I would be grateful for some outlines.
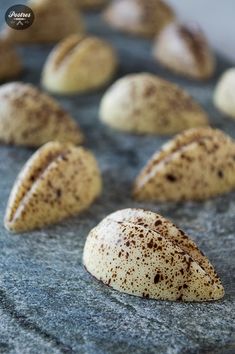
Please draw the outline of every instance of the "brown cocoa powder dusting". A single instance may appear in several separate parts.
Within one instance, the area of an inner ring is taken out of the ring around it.
[[[191,50],[197,60],[199,65],[203,65],[205,60],[205,53],[204,49],[206,44],[205,41],[203,34],[201,30],[195,26],[190,25],[192,26],[181,25],[180,27],[179,25],[179,32],[181,36],[185,39],[188,45],[190,50]]]
[[[45,162],[38,168],[33,172],[35,173],[30,176],[30,181],[33,183],[28,187],[30,188],[25,189],[25,193],[22,196],[17,208],[16,208],[12,214],[9,219],[9,222],[12,222],[17,211],[24,199],[32,189],[33,185],[42,175],[52,162],[54,161],[61,156],[61,151],[53,154],[54,153],[49,153],[46,158]],[[48,185],[51,186],[53,189],[53,185],[52,184]],[[65,152],[67,151],[63,151],[63,154],[67,153]]]
[[[157,284],[160,280],[160,275],[161,274],[157,273],[154,278],[154,284]]]

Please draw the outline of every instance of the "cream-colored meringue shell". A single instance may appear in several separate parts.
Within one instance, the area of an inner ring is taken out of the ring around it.
[[[100,193],[102,184],[99,169],[95,158],[92,153],[81,147],[76,147],[72,145],[55,142],[49,142],[38,150],[27,162],[20,173],[14,185],[11,193],[9,199],[4,222],[7,229],[13,232],[23,232],[43,227],[47,225],[55,223],[69,216],[75,215],[88,208]]]
[[[175,15],[173,9],[163,1],[161,0],[121,0],[117,1],[112,1],[110,5],[107,8],[104,13],[104,17],[108,24],[113,27],[119,30],[136,35],[148,37],[152,37],[159,33],[162,29],[166,25],[174,19]]]
[[[156,152],[143,169],[137,178],[134,185],[134,197],[139,200],[166,201],[205,200],[222,194],[230,191],[235,188],[235,142],[228,136],[221,131],[210,128],[199,128],[189,130],[179,135],[164,145],[160,151]]]
[[[13,82],[0,86],[0,103],[1,107],[0,114],[0,141],[3,143],[38,147],[49,141],[54,140],[62,142],[70,142],[76,144],[80,144],[83,140],[83,136],[78,125],[70,116],[54,99],[40,91],[32,85],[18,82]]]
[[[218,300],[224,296],[224,290],[220,280],[213,267],[191,239],[182,231],[165,218],[155,213],[139,209],[125,209],[109,215],[89,233],[84,249],[83,260],[86,269],[99,280],[117,290],[133,295],[142,297],[162,300],[203,301]]]
[[[217,108],[222,112],[232,118],[235,119],[235,68],[231,68],[224,73],[220,79],[216,87],[214,95],[214,103]]]
[[[22,65],[21,60],[14,48],[8,43],[7,42],[0,39],[0,80],[3,80],[12,78],[18,76],[22,70]]]
[[[14,43],[34,43],[57,42],[71,34],[76,33],[84,33],[84,28],[83,21],[78,11],[72,3],[71,0],[29,0],[27,4],[32,10],[34,12],[35,18],[33,24],[25,30],[14,30],[7,26],[4,29],[1,34],[3,38]]]
[[[202,80],[210,78],[213,74],[215,69],[215,58],[202,31],[197,26],[189,26],[176,23],[172,23],[165,27],[156,39],[154,46],[153,53],[154,57],[164,66],[173,71],[193,79]]]
[[[82,93],[96,89],[108,83],[112,78],[115,72],[117,65],[117,59],[116,54],[112,46],[105,41],[96,37],[91,36],[87,37],[76,35],[72,35],[57,45],[48,57],[43,70],[42,79],[42,83],[45,88],[51,92],[68,94],[71,93]]]
[[[112,85],[105,94],[102,99],[100,107],[100,117],[102,121],[111,127],[122,131],[143,134],[173,134],[194,127],[208,125],[207,115],[197,103],[182,89],[176,85],[152,74],[144,73],[139,74],[132,74],[122,78]]]

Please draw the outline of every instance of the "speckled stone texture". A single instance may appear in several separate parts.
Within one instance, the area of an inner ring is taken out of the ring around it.
[[[135,203],[130,197],[130,190],[133,179],[154,151],[168,139],[159,137],[133,136],[116,132],[102,125],[98,119],[98,105],[104,90],[90,95],[59,98],[60,102],[78,120],[86,135],[86,145],[93,150],[99,161],[104,179],[104,191],[102,197],[84,214],[43,230],[23,235],[11,235],[0,224],[0,353],[40,353],[133,354],[231,353],[235,353],[235,317],[234,312],[235,288],[234,234],[235,224],[235,192],[204,203],[164,204]],[[104,216],[117,209],[134,206],[141,207],[155,211],[169,218],[191,235],[215,266],[225,286],[226,295],[223,301],[199,304],[162,302],[142,299],[119,293],[101,284],[86,272],[82,265],[82,253],[87,234]],[[150,42],[123,36],[107,29],[96,15],[89,15],[89,31],[109,38],[117,46],[121,59],[121,65],[118,76],[131,72],[150,71],[177,82],[188,90],[206,109],[214,126],[221,128],[235,138],[235,123],[218,114],[214,108],[211,100],[213,87],[220,73],[230,65],[219,58],[216,78],[208,83],[202,84],[180,79],[157,66],[150,57]],[[28,149],[0,146],[0,212],[2,220],[11,187],[19,171],[33,151]],[[31,46],[21,50],[25,64],[25,72],[21,79],[38,85],[43,64],[51,46]]]

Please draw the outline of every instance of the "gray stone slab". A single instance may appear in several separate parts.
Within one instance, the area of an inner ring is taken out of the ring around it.
[[[21,235],[10,235],[0,223],[0,353],[29,353],[130,354],[227,353],[235,353],[235,319],[234,310],[235,288],[234,236],[235,220],[235,192],[204,203],[166,204],[136,203],[130,197],[129,193],[133,179],[149,157],[167,139],[160,137],[133,136],[116,132],[102,125],[98,119],[99,102],[104,90],[89,95],[58,98],[63,106],[78,120],[87,137],[86,145],[93,150],[100,164],[104,180],[104,192],[100,199],[85,213],[43,230]],[[158,212],[171,219],[191,235],[215,266],[225,286],[226,296],[222,301],[201,304],[179,303],[145,300],[119,293],[98,282],[84,270],[81,259],[84,244],[89,230],[111,211],[127,207],[144,207]],[[225,118],[214,109],[211,99],[214,85],[220,73],[230,65],[219,57],[216,78],[207,83],[201,84],[178,78],[157,66],[150,57],[150,42],[123,36],[107,29],[97,15],[91,15],[88,19],[90,31],[108,38],[117,47],[121,61],[118,77],[130,72],[150,71],[178,83],[185,88],[203,105],[210,115],[211,123],[235,137],[235,123]],[[33,151],[28,149],[0,146],[0,215],[2,220],[10,190],[19,171]],[[39,85],[40,74],[43,63],[50,50],[50,46],[32,46],[19,49],[25,61],[25,71],[21,79]]]

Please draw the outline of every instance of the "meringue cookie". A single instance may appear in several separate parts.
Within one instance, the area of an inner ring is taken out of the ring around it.
[[[57,45],[49,56],[45,64],[42,76],[42,84],[49,91],[62,94],[81,93],[93,90],[104,85],[112,79],[117,66],[117,58],[114,49],[105,41],[96,37],[88,36],[88,37],[76,35],[72,35]]]
[[[235,141],[221,131],[210,128],[199,128],[186,131],[165,144],[160,151],[156,152],[143,169],[137,178],[134,185],[134,197],[139,200],[166,201],[205,200],[228,192],[235,188]]]
[[[38,150],[28,161],[23,168],[18,177],[11,192],[7,208],[4,222],[7,229],[12,232],[23,232],[43,227],[61,220],[69,216],[75,215],[88,208],[101,192],[101,178],[95,157],[86,149],[67,144],[63,144],[56,142],[49,142]]]
[[[136,35],[148,37],[152,37],[160,32],[164,26],[173,20],[175,16],[173,11],[170,6],[161,0],[120,0],[118,1],[112,1],[104,13],[104,17],[108,24],[113,27],[119,30]]]
[[[193,79],[202,80],[210,78],[213,74],[215,70],[215,58],[202,31],[197,26],[189,26],[176,23],[172,23],[165,27],[156,39],[153,51],[154,56],[162,65],[175,72]]]
[[[182,89],[176,85],[151,74],[143,73],[141,74],[132,74],[122,78],[112,85],[105,94],[102,99],[100,107],[100,119],[105,123],[113,128],[123,131],[128,132],[144,134],[173,134],[189,128],[208,125],[207,115],[197,103]]]
[[[232,118],[235,119],[235,68],[231,68],[224,73],[220,79],[216,87],[214,95],[214,103],[217,108],[222,112]]]
[[[38,147],[51,140],[57,140],[61,142],[70,142],[75,144],[79,144],[83,142],[83,136],[78,125],[62,107],[51,97],[41,92],[33,85],[17,82],[13,82],[0,86],[0,102],[1,106],[0,115],[0,141],[9,144],[21,145]]]
[[[94,277],[113,288],[125,293],[146,298],[174,301],[178,300],[187,301],[203,301],[218,300],[224,296],[224,290],[220,280],[213,267],[196,245],[187,235],[168,220],[158,214],[140,209],[124,209],[116,212],[108,216],[89,233],[84,249],[83,258],[84,266]]]

